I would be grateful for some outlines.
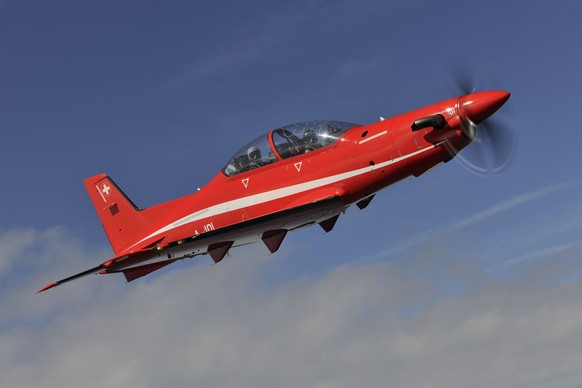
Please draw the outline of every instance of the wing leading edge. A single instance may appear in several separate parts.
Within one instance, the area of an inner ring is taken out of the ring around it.
[[[50,283],[40,289],[37,293],[40,293],[52,288],[60,285],[77,279],[85,276],[98,273],[106,268],[103,264],[98,266],[79,273],[63,279],[55,282]]]

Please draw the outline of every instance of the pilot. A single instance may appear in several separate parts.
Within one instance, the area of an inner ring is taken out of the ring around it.
[[[335,142],[336,141],[338,136],[337,133],[341,131],[341,129],[335,125],[331,124],[328,124],[326,129],[325,144],[326,146],[331,144]]]
[[[237,170],[236,166],[232,163],[229,163],[225,169],[224,168],[224,172],[227,176],[231,176],[236,174],[238,170]]]
[[[262,166],[261,153],[259,149],[255,146],[250,146],[247,151],[247,155],[249,160],[249,168],[251,169],[256,168]]]
[[[309,129],[304,132],[303,137],[303,142],[305,153],[312,151],[320,147],[321,146],[318,142],[317,136],[313,130]]]

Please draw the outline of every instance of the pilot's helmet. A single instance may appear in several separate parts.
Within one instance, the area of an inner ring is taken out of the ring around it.
[[[261,154],[259,149],[255,146],[252,146],[248,148],[247,153],[249,160],[253,161],[257,161],[261,159]]]
[[[316,144],[317,142],[317,136],[313,130],[309,129],[304,132],[303,139],[306,144]]]
[[[328,124],[327,128],[329,133],[332,134],[334,134],[339,132],[342,130],[337,125],[333,124]]]

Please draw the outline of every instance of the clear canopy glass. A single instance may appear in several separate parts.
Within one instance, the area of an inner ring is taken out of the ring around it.
[[[266,135],[261,136],[245,145],[233,156],[222,170],[225,175],[231,176],[277,162],[280,158],[284,159],[292,157],[334,144],[341,135],[359,124],[337,121],[319,120],[300,122],[275,129]],[[271,145],[271,140],[274,147],[274,150]]]

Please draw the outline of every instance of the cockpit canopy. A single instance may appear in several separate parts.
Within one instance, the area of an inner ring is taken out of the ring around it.
[[[319,148],[329,146],[335,143],[341,135],[358,124],[337,121],[320,120],[300,122],[275,129],[263,135],[244,146],[233,156],[222,170],[225,175],[231,176],[267,165],[274,163],[280,160],[285,159],[315,150]]]

